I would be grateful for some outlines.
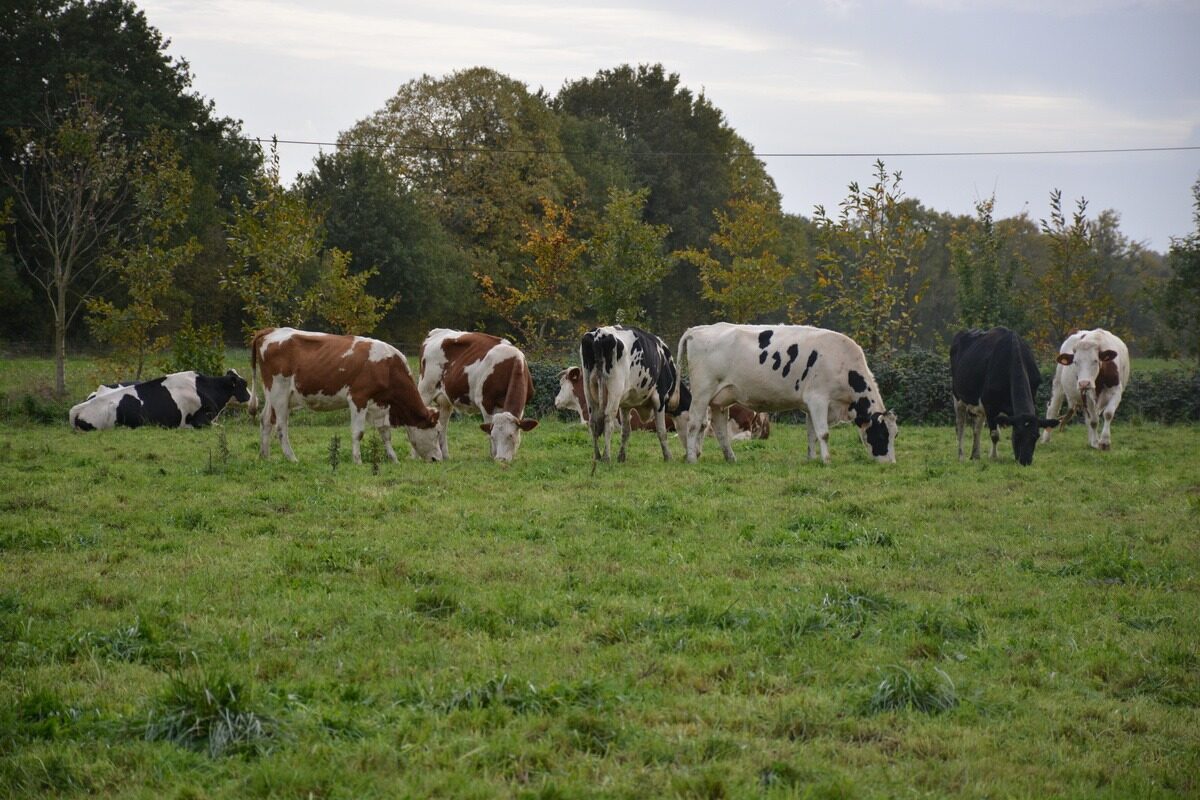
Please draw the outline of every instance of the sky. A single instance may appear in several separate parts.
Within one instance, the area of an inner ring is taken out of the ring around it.
[[[217,114],[241,120],[247,136],[328,142],[380,108],[405,83],[426,74],[437,76],[482,65],[553,94],[568,82],[626,63],[661,63],[690,89],[707,97],[763,158],[781,193],[784,211],[811,216],[817,203],[834,211],[851,181],[869,182],[876,156],[901,174],[905,194],[938,211],[972,215],[976,201],[995,196],[998,217],[1027,213],[1034,221],[1049,217],[1049,192],[1061,189],[1067,208],[1086,197],[1090,217],[1113,208],[1127,237],[1161,252],[1195,229],[1192,189],[1200,168],[1200,0],[773,0],[767,2],[716,0],[578,0],[574,2],[479,0],[388,2],[381,0],[138,0],[150,22],[170,40],[169,54],[190,63],[195,91],[214,102]],[[284,177],[309,171],[319,148],[309,145],[280,145]],[[1193,150],[1077,154],[936,156],[932,153],[1188,148]]]

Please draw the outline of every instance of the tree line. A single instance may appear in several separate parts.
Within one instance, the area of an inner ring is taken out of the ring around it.
[[[1117,211],[1090,213],[1087,203],[1048,186],[1045,217],[994,218],[995,198],[980,198],[973,215],[939,213],[904,195],[903,176],[878,160],[871,174],[850,182],[837,209],[816,208],[811,216],[785,213],[766,166],[703,93],[694,93],[662,65],[616,66],[546,93],[483,66],[407,81],[383,107],[352,124],[309,170],[285,186],[274,144],[255,142],[192,90],[190,66],[167,55],[163,37],[130,0],[18,0],[0,23],[0,207],[4,222],[0,264],[0,339],[53,343],[61,391],[67,340],[102,345],[114,378],[138,377],[145,369],[197,367],[257,327],[290,323],[417,342],[431,326],[456,326],[512,335],[533,352],[550,350],[598,322],[638,322],[670,337],[689,325],[713,320],[802,322],[840,329],[874,352],[943,344],[956,327],[1007,324],[1047,350],[1077,326],[1104,326],[1117,331],[1140,353],[1199,355],[1200,181],[1196,188],[1196,231],[1175,240],[1165,257],[1124,236]]]

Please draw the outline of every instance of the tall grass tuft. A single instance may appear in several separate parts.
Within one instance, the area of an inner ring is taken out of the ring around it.
[[[945,672],[935,668],[933,674],[918,675],[898,665],[881,668],[881,678],[867,704],[868,709],[872,714],[909,709],[932,714],[948,711],[958,705],[957,692],[951,679]]]
[[[150,711],[142,733],[146,741],[166,741],[216,758],[228,755],[256,756],[267,751],[275,733],[275,724],[257,708],[250,688],[222,673],[210,676],[201,675],[173,677]]]

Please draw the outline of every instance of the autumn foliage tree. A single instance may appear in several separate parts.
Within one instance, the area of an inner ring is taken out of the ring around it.
[[[1062,192],[1056,188],[1050,195],[1050,219],[1041,221],[1041,229],[1048,242],[1049,258],[1042,271],[1035,275],[1030,303],[1033,319],[1032,334],[1039,347],[1047,351],[1055,351],[1072,329],[1111,326],[1115,313],[1115,301],[1107,276],[1101,274],[1092,241],[1092,233],[1086,213],[1088,201],[1080,197],[1069,220],[1062,208]]]
[[[949,245],[952,268],[957,279],[961,323],[967,327],[989,328],[1001,325],[1018,330],[1024,329],[1025,319],[1016,281],[1025,261],[1007,248],[1005,238],[997,228],[993,215],[995,196],[976,202],[976,216],[965,230],[952,232]]]
[[[868,352],[896,349],[909,343],[915,334],[910,310],[921,300],[921,287],[916,285],[917,258],[925,242],[926,233],[913,219],[910,207],[904,202],[900,171],[889,174],[883,161],[877,159],[873,184],[863,189],[856,181],[849,185],[849,195],[840,204],[841,211],[836,219],[829,217],[823,206],[817,206],[815,214],[819,242],[816,256],[814,298],[822,321],[852,337]]]
[[[132,170],[133,204],[132,232],[128,246],[108,255],[109,267],[117,277],[125,297],[123,305],[106,298],[94,297],[87,300],[88,322],[97,341],[108,344],[111,348],[103,366],[110,377],[141,379],[149,357],[164,350],[172,340],[163,328],[169,317],[165,302],[174,285],[177,271],[196,257],[200,250],[198,239],[180,233],[187,221],[194,183],[190,172],[181,164],[179,154],[169,136],[158,130],[146,143],[145,156],[135,162]]]
[[[735,198],[727,202],[726,209],[715,210],[717,229],[709,238],[713,247],[702,250],[690,248],[677,252],[678,256],[696,266],[699,272],[703,297],[715,306],[727,320],[737,323],[749,323],[764,315],[781,311],[787,306],[786,283],[791,275],[791,269],[780,261],[775,253],[779,237],[779,214],[775,206],[761,199]]]
[[[545,349],[550,334],[575,317],[580,308],[581,280],[577,265],[587,246],[572,234],[574,213],[571,207],[543,199],[543,217],[539,224],[524,224],[525,238],[520,248],[526,257],[515,279],[510,280],[480,272],[474,274],[481,287],[485,304],[513,328],[528,348],[535,352]]]
[[[611,187],[603,214],[587,244],[590,266],[587,273],[588,303],[603,322],[642,323],[645,312],[640,303],[641,298],[659,284],[672,266],[672,260],[666,252],[665,241],[670,229],[665,225],[654,225],[644,221],[644,212],[649,193],[648,188],[636,191]]]
[[[374,273],[373,269],[350,274],[350,254],[336,248],[324,249],[324,231],[320,217],[298,192],[289,191],[279,183],[279,159],[273,148],[258,181],[257,193],[249,205],[236,204],[234,219],[228,224],[228,245],[233,259],[222,278],[222,284],[242,301],[246,333],[268,326],[297,325],[316,320],[336,332],[370,333],[388,311],[392,301],[371,296],[366,290],[366,282]]]

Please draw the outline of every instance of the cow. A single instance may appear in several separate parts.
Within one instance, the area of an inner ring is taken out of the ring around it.
[[[404,426],[415,456],[430,461],[440,460],[436,429],[439,413],[422,402],[406,358],[398,349],[384,342],[366,337],[303,331],[286,327],[262,329],[254,334],[250,351],[252,378],[250,414],[257,412],[257,397],[253,385],[261,364],[264,406],[261,424],[260,456],[269,457],[271,427],[276,429],[284,455],[291,461],[297,461],[289,440],[288,425],[290,409],[305,407],[319,412],[349,407],[353,461],[361,464],[360,443],[368,422],[377,428],[390,460],[399,461],[391,444],[391,427]]]
[[[636,408],[654,418],[664,460],[670,460],[665,417],[668,412],[678,415],[686,413],[690,405],[690,395],[680,376],[669,349],[659,337],[638,328],[617,325],[599,327],[582,335],[580,347],[584,393],[589,414],[594,460],[609,461],[612,430],[620,419],[622,435],[618,461],[624,462],[630,430],[629,410]],[[601,436],[604,440],[603,454],[598,446]]]
[[[1111,446],[1111,422],[1119,406],[1123,392],[1130,379],[1130,363],[1127,346],[1120,338],[1104,329],[1074,331],[1060,346],[1052,387],[1052,393],[1047,409],[1047,417],[1058,417],[1065,399],[1072,414],[1082,408],[1087,426],[1090,447],[1108,451]],[[1048,442],[1051,435],[1051,428],[1042,432],[1041,442]],[[1103,429],[1098,430],[1102,417]]]
[[[86,400],[70,408],[69,421],[74,429],[84,431],[112,428],[119,425],[134,428],[150,425],[172,428],[203,427],[209,425],[231,399],[246,403],[250,398],[246,382],[235,370],[230,370],[223,376],[205,376],[193,371],[178,372],[150,380],[99,386]]]
[[[996,460],[999,437],[998,426],[1011,426],[1013,452],[1018,463],[1025,466],[1031,465],[1040,430],[1058,425],[1060,420],[1038,418],[1034,401],[1041,377],[1030,347],[1014,332],[1002,326],[985,331],[975,329],[960,331],[954,337],[950,352],[952,382],[959,460],[963,460],[963,435],[968,418],[972,423],[973,435],[972,460],[979,459],[981,428],[986,419],[992,443],[991,457]]]
[[[574,411],[579,414],[581,424],[587,424],[590,417],[587,410],[583,389],[582,371],[578,366],[572,366],[559,373],[560,388],[555,400],[555,408],[565,411]],[[756,412],[740,404],[734,404],[729,409],[731,435],[734,441],[749,439],[767,439],[770,433],[770,418],[766,412]],[[635,408],[630,413],[630,426],[632,430],[655,430],[655,424],[652,415],[644,419]],[[666,427],[669,433],[676,429],[675,415],[666,414]],[[714,435],[709,424],[706,428],[706,435]]]
[[[682,335],[678,350],[681,364],[688,369],[694,409],[687,428],[687,456],[690,463],[700,458],[705,408],[709,411],[716,437],[728,462],[736,461],[730,445],[728,408],[735,402],[763,411],[803,410],[806,414],[809,458],[815,458],[818,445],[823,463],[829,463],[828,425],[853,420],[870,455],[879,462],[895,463],[896,415],[887,410],[862,350],[851,338],[833,331],[808,326],[786,325],[741,325],[718,323],[690,328]]]
[[[511,463],[520,445],[521,434],[537,427],[538,420],[524,418],[524,408],[534,394],[534,385],[524,354],[508,340],[487,334],[436,328],[429,333],[421,346],[419,392],[424,402],[436,405],[439,410],[438,435],[442,458],[448,458],[447,426],[454,408],[479,411],[484,420],[480,427],[489,436],[491,458],[503,463]]]

